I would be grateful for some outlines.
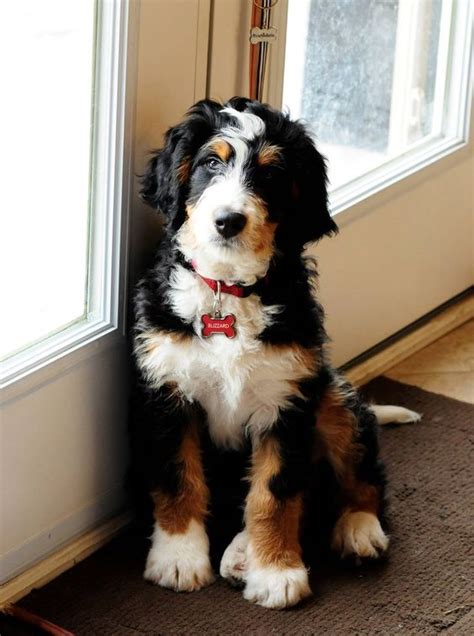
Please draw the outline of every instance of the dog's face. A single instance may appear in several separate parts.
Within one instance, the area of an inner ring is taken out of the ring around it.
[[[147,202],[161,210],[168,219],[168,231],[176,235],[177,245],[186,257],[197,262],[200,272],[210,277],[250,284],[265,274],[275,253],[300,253],[305,244],[337,229],[327,210],[326,172],[323,159],[302,125],[258,102],[234,97],[225,107],[209,100],[197,103],[189,112],[184,122],[168,131],[164,148],[154,154],[143,180],[142,196]]]

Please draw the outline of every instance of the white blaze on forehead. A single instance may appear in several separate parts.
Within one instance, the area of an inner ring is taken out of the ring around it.
[[[243,180],[243,168],[249,153],[249,148],[247,142],[252,140],[265,132],[265,122],[259,117],[251,113],[243,112],[238,111],[232,108],[225,108],[220,111],[226,113],[237,121],[224,127],[216,137],[225,139],[234,150],[234,161],[233,170],[227,174],[227,178],[232,178],[238,181]]]
[[[251,113],[244,113],[231,108],[221,109],[236,120],[235,125],[232,124],[224,127],[207,145],[212,145],[216,140],[223,139],[234,149],[234,160],[231,167],[224,174],[216,177],[200,198],[199,204],[208,204],[215,208],[228,205],[236,209],[243,208],[246,195],[244,167],[250,151],[249,147],[247,142],[264,133],[265,129],[265,124],[261,118]]]
[[[225,113],[237,120],[237,126],[228,126],[222,131],[228,136],[233,137],[237,136],[247,140],[251,140],[258,136],[263,134],[265,130],[265,123],[261,118],[254,114],[246,112],[241,112],[231,108],[225,108],[220,111]]]

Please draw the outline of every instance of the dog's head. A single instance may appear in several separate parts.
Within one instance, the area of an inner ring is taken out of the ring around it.
[[[162,212],[167,219],[167,231],[176,235],[177,244],[186,257],[197,262],[202,273],[213,278],[251,283],[265,274],[275,253],[300,254],[305,244],[338,230],[328,212],[325,163],[303,125],[290,120],[288,116],[258,102],[240,98],[234,98],[224,105],[208,100],[201,101],[191,108],[183,122],[167,131],[164,148],[154,153],[142,181],[142,196],[145,201]]]

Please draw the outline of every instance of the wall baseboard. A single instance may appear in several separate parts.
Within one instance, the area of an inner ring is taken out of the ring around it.
[[[370,356],[364,361],[350,365],[342,371],[344,375],[354,386],[360,386],[368,382],[397,364],[474,317],[474,296],[470,295],[441,310],[426,322],[404,334],[379,351]]]
[[[0,587],[0,608],[9,603],[13,603],[27,594],[33,589],[41,587],[97,550],[122,531],[132,521],[132,513],[126,512],[115,517],[67,544]],[[398,339],[366,360],[349,368],[344,372],[346,377],[357,386],[364,384],[421,349],[474,317],[474,296],[463,299],[432,317],[429,321]]]
[[[132,513],[125,512],[74,539],[53,553],[10,580],[0,586],[0,609],[8,604],[13,603],[29,593],[32,589],[41,587],[90,555],[120,533],[132,520]]]
[[[121,512],[129,508],[124,487],[121,482],[114,488],[102,493],[96,499],[89,501],[86,505],[70,514],[18,545],[2,554],[0,560],[0,585],[14,578],[34,564],[39,562],[55,552],[75,538],[80,537],[90,530],[97,527],[107,520],[114,518]]]

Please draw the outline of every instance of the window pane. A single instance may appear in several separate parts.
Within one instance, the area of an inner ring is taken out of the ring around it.
[[[308,120],[311,124],[322,152],[329,159],[329,173],[332,189],[343,185],[385,162],[405,152],[431,135],[440,134],[444,84],[442,75],[448,51],[440,48],[440,32],[449,30],[450,10],[441,0],[289,0],[287,44],[283,103],[289,107],[293,115]]]
[[[87,312],[87,286],[90,180],[92,136],[93,69],[95,29],[95,4],[93,0],[22,0],[2,4],[0,11],[0,47],[9,99],[4,101],[7,110],[2,123],[2,152],[8,159],[6,176],[2,190],[2,236],[1,259],[3,311],[0,356],[4,357],[83,318]]]

